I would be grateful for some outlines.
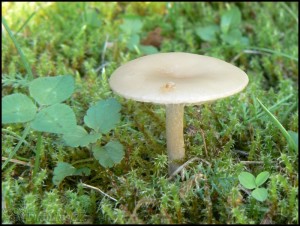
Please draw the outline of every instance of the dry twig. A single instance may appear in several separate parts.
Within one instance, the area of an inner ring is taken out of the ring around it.
[[[118,202],[116,201],[119,201],[105,193],[98,188],[90,185],[84,184],[86,183],[81,183],[84,187],[93,189],[100,192],[100,193],[109,198],[112,199],[112,200]]]

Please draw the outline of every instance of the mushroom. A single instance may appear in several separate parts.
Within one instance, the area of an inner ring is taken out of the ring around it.
[[[182,52],[171,52],[169,53],[159,53],[140,57],[121,66],[114,71],[109,80],[110,87],[116,93],[126,98],[144,102],[148,102],[166,105],[166,131],[167,147],[169,166],[168,172],[170,176],[180,165],[178,163],[185,158],[185,152],[183,132],[183,117],[185,105],[199,105],[208,102],[227,97],[243,90],[248,83],[248,78],[245,72],[238,68],[226,62],[212,57]]]

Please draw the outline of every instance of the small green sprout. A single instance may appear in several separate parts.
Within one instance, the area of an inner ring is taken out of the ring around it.
[[[247,189],[255,189],[251,192],[251,196],[257,200],[262,202],[266,200],[268,195],[267,189],[263,188],[259,188],[259,186],[260,186],[266,182],[270,175],[269,172],[265,171],[257,175],[256,179],[253,174],[246,172],[241,172],[238,178],[241,185]]]

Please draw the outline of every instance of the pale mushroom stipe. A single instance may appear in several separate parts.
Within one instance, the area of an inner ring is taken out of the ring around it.
[[[248,85],[248,77],[245,72],[233,65],[221,60],[212,57],[182,52],[172,52],[168,53],[161,53],[144,56],[128,62],[115,70],[111,76],[109,82],[111,89],[116,93],[126,98],[143,102],[148,102],[166,105],[166,131],[167,147],[169,166],[169,176],[179,167],[178,161],[183,160],[185,156],[185,152],[183,132],[183,118],[185,105],[199,105],[203,103],[212,101],[230,96],[243,90]]]

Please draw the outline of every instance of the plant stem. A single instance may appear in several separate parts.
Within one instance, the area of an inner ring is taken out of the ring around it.
[[[174,162],[177,160],[182,160],[185,156],[184,140],[183,133],[183,125],[184,105],[182,104],[168,104],[170,105],[166,105],[166,131],[167,147],[169,166],[169,175],[173,175],[171,174],[181,165],[179,164]]]
[[[23,165],[27,166],[32,167],[32,165],[30,163],[22,161],[15,159],[11,159],[10,162],[11,162]],[[3,157],[2,156],[2,160],[5,160],[9,158]]]
[[[119,201],[105,193],[98,188],[95,187],[84,183],[81,183],[83,187],[90,188],[100,192],[100,193],[109,198],[113,200],[114,201],[118,202]]]
[[[22,136],[18,143],[14,149],[10,154],[6,160],[3,164],[2,166],[2,170],[4,169],[7,164],[16,153],[19,149],[21,145],[22,144],[29,133],[30,129],[30,124],[28,124],[26,128],[25,128]]]
[[[33,177],[34,179],[35,177],[40,165],[40,158],[42,146],[42,137],[40,132],[38,132],[38,138],[36,148],[36,156],[34,165],[33,174],[32,173]]]
[[[25,56],[22,51],[19,45],[12,32],[8,26],[6,21],[4,17],[2,17],[2,23],[4,26],[9,35],[12,40],[14,44],[17,49],[17,50],[20,55],[22,61],[24,65],[26,70],[29,77],[29,80],[33,80],[33,74],[31,69],[27,61]]]
[[[78,160],[72,163],[72,165],[85,162],[90,162],[95,160],[95,158],[86,158],[88,159],[84,159]]]

